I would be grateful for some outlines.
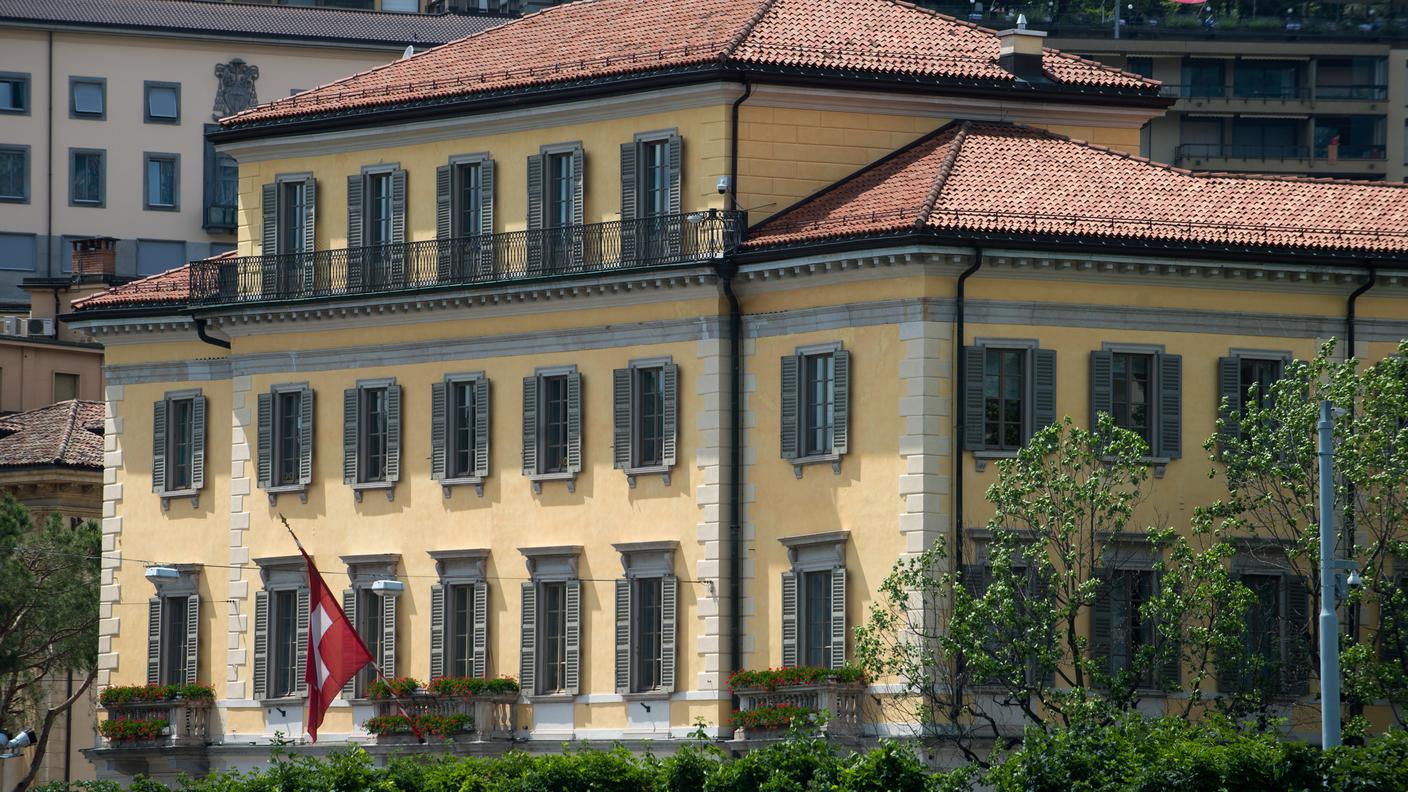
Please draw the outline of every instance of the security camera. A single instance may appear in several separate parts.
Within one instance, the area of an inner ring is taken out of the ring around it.
[[[728,192],[730,185],[730,177],[726,175],[719,177],[716,183],[716,189],[719,194],[724,194]]]
[[[1351,590],[1358,590],[1362,585],[1362,579],[1357,570],[1352,570],[1348,576],[1346,583]]]
[[[34,744],[36,737],[35,732],[31,729],[25,729],[12,738],[4,732],[0,732],[0,745],[3,745],[4,753],[0,753],[0,759],[19,757],[19,750]]]

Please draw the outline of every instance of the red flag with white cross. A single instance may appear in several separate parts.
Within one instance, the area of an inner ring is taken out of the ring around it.
[[[306,561],[310,591],[309,641],[305,674],[308,692],[306,729],[315,744],[318,729],[331,702],[349,679],[373,660],[372,656],[319,573],[313,561],[300,546],[300,551]]]

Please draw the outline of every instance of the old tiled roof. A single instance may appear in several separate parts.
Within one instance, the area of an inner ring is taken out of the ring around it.
[[[505,22],[508,17],[385,13],[327,8],[277,6],[268,4],[207,2],[196,0],[0,0],[0,27],[7,23],[69,27],[89,27],[186,33],[221,36],[309,40],[363,44],[379,47],[402,47],[408,44],[436,45],[462,38]]]
[[[117,286],[72,303],[73,310],[113,309],[165,304],[185,305],[190,295],[190,268],[188,264]],[[211,258],[213,259],[228,258],[238,255],[235,250]]]
[[[974,84],[1013,84],[1016,78],[998,65],[999,42],[992,31],[897,0],[583,0],[547,9],[451,44],[238,114],[222,122],[228,126],[408,103],[447,100],[481,93],[713,65],[783,72],[810,69],[870,76],[962,81]],[[1047,48],[1044,56],[1045,74],[1057,87],[1156,93],[1156,82]]]
[[[104,405],[100,402],[69,400],[34,410],[0,417],[0,469],[54,465],[100,471],[103,467],[103,431]]]
[[[1033,128],[995,123],[955,122],[761,223],[750,232],[747,246],[755,248],[919,231],[1080,240],[1288,250],[1308,252],[1380,254],[1408,252],[1408,184],[1189,172]]]

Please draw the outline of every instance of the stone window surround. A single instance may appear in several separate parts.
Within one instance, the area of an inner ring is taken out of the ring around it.
[[[1034,362],[1032,352],[1041,348],[1039,339],[1025,339],[982,337],[974,337],[972,345],[976,347],[1006,350],[1020,350],[1024,352],[1023,370],[1024,374],[1023,402],[1023,443],[1029,441],[1034,427],[1035,378],[1033,372]],[[1015,458],[1019,452],[1011,450],[979,450],[969,452],[973,456],[975,472],[984,472],[989,462],[1004,459]]]

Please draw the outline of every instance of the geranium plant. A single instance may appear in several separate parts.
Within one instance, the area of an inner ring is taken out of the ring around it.
[[[388,680],[376,679],[367,686],[367,697],[371,699],[381,699],[410,696],[421,690],[424,686],[419,680],[409,677],[400,677]]]
[[[517,693],[520,686],[515,679],[508,677],[489,678],[461,677],[442,677],[431,680],[428,687],[430,693],[439,695],[465,697]]]
[[[163,685],[152,684],[143,686],[115,686],[104,689],[100,696],[100,702],[105,707],[119,705],[170,701],[179,699],[201,701],[214,701],[214,691],[212,687],[195,684],[183,684]]]
[[[458,713],[447,715],[436,715],[430,714],[413,716],[415,724],[424,736],[444,737],[472,730],[473,720],[469,715]],[[387,715],[368,718],[363,725],[368,732],[381,736],[412,733],[411,724],[407,717],[400,715]]]
[[[741,669],[730,676],[729,683],[731,690],[753,690],[757,689],[772,691],[782,687],[809,685],[831,682],[844,684],[863,683],[866,679],[863,669],[857,666],[850,665],[839,668],[824,668],[808,666],[802,666],[756,670]]]
[[[777,730],[790,728],[795,724],[799,725],[814,723],[818,718],[819,712],[813,708],[782,704],[771,706],[767,706],[733,712],[732,719],[735,727],[751,730]]]
[[[170,724],[167,719],[110,718],[100,722],[98,726],[99,734],[113,742],[148,741],[159,739]]]

